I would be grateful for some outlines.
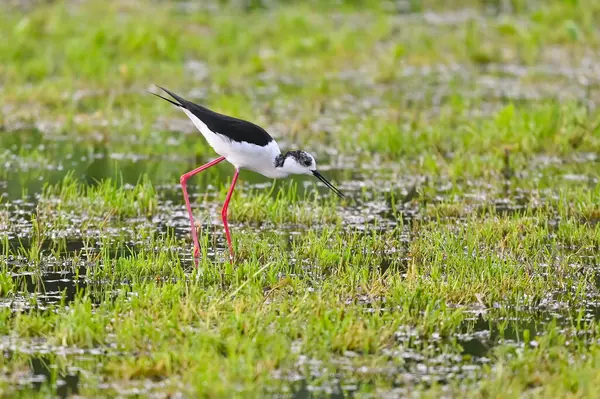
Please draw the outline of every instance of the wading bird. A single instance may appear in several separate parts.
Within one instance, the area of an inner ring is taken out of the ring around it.
[[[165,92],[171,96],[172,100],[155,93],[151,93],[178,107],[188,116],[210,145],[220,157],[200,167],[182,175],[180,181],[191,225],[191,232],[194,245],[194,258],[199,257],[199,244],[194,220],[186,185],[189,178],[225,160],[232,164],[235,168],[235,172],[223,206],[221,214],[231,258],[233,260],[233,250],[227,218],[228,207],[238,176],[240,169],[247,169],[258,173],[270,178],[282,178],[292,174],[305,174],[315,176],[342,199],[344,195],[319,173],[316,168],[316,161],[312,155],[304,151],[289,151],[283,154],[275,140],[262,128],[250,122],[217,113],[187,100],[159,86]]]

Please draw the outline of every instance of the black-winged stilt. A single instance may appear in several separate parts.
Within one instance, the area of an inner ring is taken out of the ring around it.
[[[152,93],[158,97],[182,109],[184,113],[188,116],[210,145],[220,157],[200,167],[182,175],[180,181],[191,224],[191,232],[194,245],[194,258],[199,257],[199,244],[189,198],[186,186],[187,180],[198,173],[225,160],[231,163],[236,169],[221,212],[231,259],[233,259],[233,249],[227,219],[228,206],[237,180],[240,169],[247,169],[261,174],[269,178],[282,178],[292,174],[303,174],[314,175],[339,196],[345,196],[317,171],[314,157],[306,151],[289,151],[283,155],[275,140],[262,128],[250,122],[217,113],[187,100],[159,86],[164,91],[170,95],[175,102],[158,94]]]

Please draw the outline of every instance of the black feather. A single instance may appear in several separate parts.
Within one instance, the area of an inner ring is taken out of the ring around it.
[[[181,104],[179,104],[158,94],[152,92],[148,92],[174,105],[178,107],[181,107]]]
[[[174,93],[164,88],[157,86],[176,100],[179,104],[158,95],[157,96],[170,102],[175,105],[179,106],[188,110],[204,123],[213,132],[224,136],[233,141],[240,142],[246,142],[260,146],[265,146],[274,140],[263,128],[250,122],[236,118],[220,114],[202,106],[186,100]]]

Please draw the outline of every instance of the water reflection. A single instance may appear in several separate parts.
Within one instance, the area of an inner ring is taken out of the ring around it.
[[[185,137],[180,147],[169,146],[167,134],[151,147],[140,147],[127,143],[77,142],[64,138],[47,138],[38,130],[4,132],[0,137],[0,148],[5,148],[0,154],[0,161],[4,164],[4,168],[0,173],[0,191],[9,201],[21,198],[24,192],[31,194],[41,192],[45,184],[57,184],[70,172],[76,179],[93,186],[102,180],[110,178],[126,184],[135,185],[143,174],[147,174],[155,186],[168,185],[177,186],[181,175],[217,157],[212,150],[206,149],[205,153],[186,157],[181,155],[185,148],[192,148],[201,137]],[[189,184],[193,192],[193,186],[220,188],[228,185],[233,175],[233,165],[223,162],[193,177]],[[277,188],[291,180],[298,182],[298,194],[302,196],[317,183],[313,178],[296,176],[283,180],[275,181],[249,171],[241,171],[240,180],[253,187],[269,186],[274,183]],[[324,172],[328,179],[339,182],[344,174],[344,169],[329,169]],[[329,160],[325,157],[320,157],[320,164],[326,165]],[[319,192],[326,193],[328,188],[319,186]],[[277,190],[272,190],[272,196],[277,195]]]
[[[67,371],[60,372],[55,364],[53,364],[52,357],[40,355],[30,359],[31,371],[31,383],[36,390],[40,391],[44,385],[50,385],[51,389],[55,390],[57,396],[61,398],[66,398],[79,393],[80,372],[78,371],[72,373]]]

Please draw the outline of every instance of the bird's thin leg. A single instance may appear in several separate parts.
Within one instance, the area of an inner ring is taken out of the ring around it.
[[[188,179],[196,174],[205,170],[210,167],[214,166],[225,159],[225,157],[220,157],[204,165],[185,174],[180,177],[180,182],[183,192],[184,198],[186,205],[191,225],[191,231],[192,237],[194,244],[194,260],[199,256],[199,248],[200,250],[197,234],[194,220],[186,185]]]
[[[238,178],[239,173],[239,169],[236,169],[235,173],[233,177],[231,185],[226,197],[223,208],[221,213],[227,240],[230,253],[230,258],[233,262],[233,257],[234,255],[233,250],[230,233],[227,220],[227,216],[228,206],[236,183]]]

